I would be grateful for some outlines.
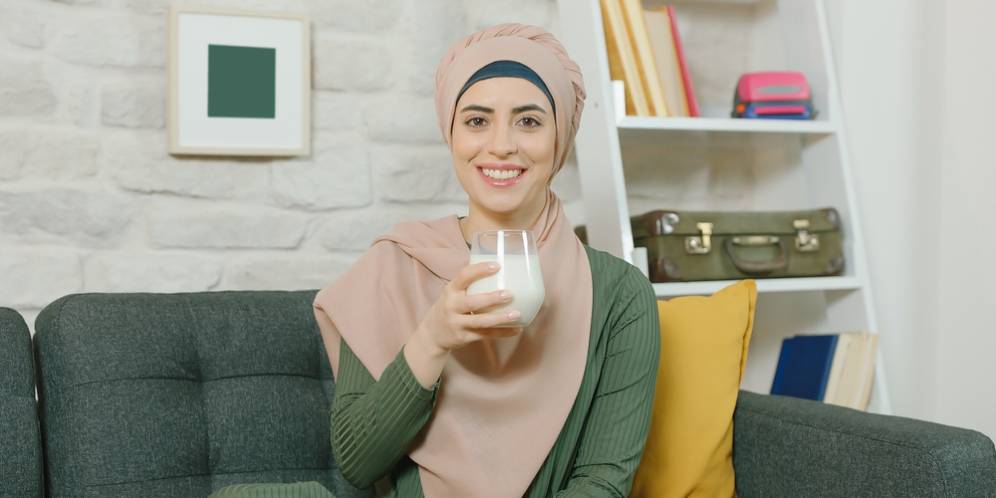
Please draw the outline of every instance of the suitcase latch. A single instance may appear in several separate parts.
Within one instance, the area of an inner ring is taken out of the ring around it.
[[[677,213],[671,212],[667,212],[662,215],[655,218],[657,235],[665,235],[673,233],[675,230],[675,226],[679,221],[680,219]]]
[[[685,244],[686,252],[690,254],[708,254],[711,249],[711,239],[713,223],[705,222],[699,222],[696,225],[700,232],[700,236],[689,236],[685,238]]]
[[[802,252],[813,252],[818,251],[820,246],[819,243],[818,235],[812,234],[808,231],[810,224],[808,220],[804,219],[797,219],[793,221],[793,225],[797,232],[795,243],[796,249]]]

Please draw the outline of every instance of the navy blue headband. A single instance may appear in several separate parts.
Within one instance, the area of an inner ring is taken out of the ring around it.
[[[517,77],[525,79],[531,82],[544,92],[550,103],[555,116],[555,107],[554,100],[546,85],[538,75],[529,67],[519,62],[508,60],[499,60],[488,64],[479,69],[470,77],[457,94],[456,101],[458,101],[462,95],[470,86],[478,81],[490,78],[499,77]]]

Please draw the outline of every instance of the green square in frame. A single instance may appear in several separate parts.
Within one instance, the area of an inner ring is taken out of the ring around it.
[[[217,45],[211,44],[208,48],[208,117],[275,118],[275,48]]]

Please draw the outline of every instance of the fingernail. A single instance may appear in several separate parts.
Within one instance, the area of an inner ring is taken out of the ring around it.
[[[496,263],[490,263],[488,266],[489,269],[493,270],[498,269],[499,265]]]
[[[520,317],[521,313],[517,310],[512,311],[508,313],[508,318],[512,319],[516,319]]]
[[[499,297],[502,298],[506,298],[510,296],[510,294],[508,291],[504,290],[502,290],[501,292],[500,290]]]

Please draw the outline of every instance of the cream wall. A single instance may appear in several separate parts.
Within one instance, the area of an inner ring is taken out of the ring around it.
[[[996,31],[992,22],[996,17],[996,3],[982,0],[945,2],[943,25],[945,29],[941,88],[945,103],[940,112],[943,128],[939,145],[942,169],[939,185],[940,214],[938,276],[937,378],[934,383],[937,419],[957,425],[976,427],[996,439],[996,333],[996,297],[993,284],[996,280],[996,266],[992,263],[996,248],[996,197],[996,165],[992,105],[990,101],[996,88]]]
[[[376,236],[397,221],[466,213],[466,195],[455,180],[449,154],[435,123],[432,80],[436,65],[449,45],[481,27],[514,20],[555,29],[556,7],[552,1],[430,0],[203,0],[182,3],[305,13],[312,18],[313,86],[313,155],[294,159],[178,158],[166,154],[165,28],[170,0],[1,0],[0,5],[0,304],[22,312],[34,334],[34,320],[41,308],[64,294],[83,292],[171,292],[234,289],[316,289],[334,280]],[[583,222],[576,165],[571,159],[553,183],[572,222]]]
[[[992,213],[996,212],[996,198],[989,194],[996,180],[990,135],[995,131],[985,98],[996,88],[996,68],[991,55],[996,49],[996,31],[991,29],[991,19],[996,18],[996,5],[980,0],[882,0],[874,2],[828,0],[828,8],[862,214],[883,348],[894,411],[898,414],[977,429],[996,439],[996,331],[991,314],[996,306],[990,284],[996,276],[996,266],[990,262],[996,238]]]
[[[928,356],[931,349],[921,346],[936,339],[913,303],[935,301],[936,295],[923,296],[924,289],[932,289],[931,279],[932,265],[924,265],[925,251],[932,250],[922,237],[926,226],[915,222],[923,215],[923,204],[918,201],[918,188],[926,162],[918,159],[918,123],[922,120],[921,109],[909,104],[922,92],[923,59],[919,54],[923,47],[920,8],[908,8],[911,0],[882,0],[873,3],[854,0],[827,1],[845,121],[850,145],[852,169],[859,197],[873,291],[881,334],[880,338],[894,413],[920,415],[927,413],[931,402],[924,396],[922,384],[935,362]]]

